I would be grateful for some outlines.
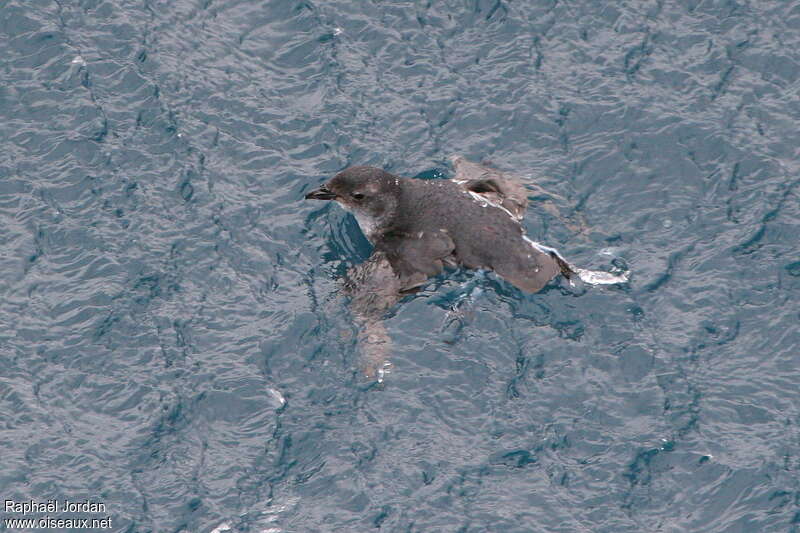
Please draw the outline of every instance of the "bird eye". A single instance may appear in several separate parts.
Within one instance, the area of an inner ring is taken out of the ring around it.
[[[351,197],[356,200],[361,200],[364,198],[364,194],[359,192],[355,192],[351,194]]]

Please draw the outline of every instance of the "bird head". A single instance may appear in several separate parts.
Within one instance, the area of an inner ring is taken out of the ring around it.
[[[354,166],[339,173],[322,186],[306,194],[305,199],[328,200],[333,200],[337,202],[344,208],[352,212],[358,217],[365,217],[375,221],[385,222],[393,217],[398,207],[400,190],[400,178],[375,167],[363,166]]]

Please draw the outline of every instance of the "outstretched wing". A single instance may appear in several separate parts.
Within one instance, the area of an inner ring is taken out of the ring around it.
[[[375,251],[385,254],[399,280],[400,288],[402,292],[412,291],[422,285],[432,276],[439,274],[442,270],[445,262],[452,254],[455,246],[452,240],[444,229],[433,231],[420,231],[416,233],[391,233],[383,236],[380,241],[376,243]]]
[[[382,320],[387,310],[396,304],[402,297],[399,280],[384,252],[375,252],[366,261],[350,269],[344,285],[345,292],[351,299],[350,306],[353,318],[358,326],[358,337],[361,355],[361,368],[366,377],[382,380],[384,373],[388,371],[390,366],[391,340]]]
[[[345,293],[351,297],[351,309],[355,320],[359,325],[359,339],[362,349],[364,374],[370,377],[377,377],[380,382],[390,365],[389,360],[391,348],[390,340],[382,321],[382,316],[407,293],[417,288],[442,270],[444,261],[452,254],[455,245],[445,231],[441,230],[434,232],[420,232],[416,234],[389,234],[377,242],[373,253],[367,261],[350,269],[345,285]]]
[[[453,180],[466,190],[471,193],[479,196],[489,203],[506,210],[513,219],[522,220],[528,204],[527,191],[524,185],[518,180],[487,166],[469,161],[461,156],[456,155],[450,157],[454,166],[456,174]]]
[[[344,286],[345,292],[351,299],[351,307],[356,317],[360,319],[380,319],[385,312],[401,299],[400,280],[384,252],[375,252],[364,262],[351,268],[348,273]]]
[[[350,269],[344,286],[345,292],[352,300],[351,305],[356,315],[363,317],[379,318],[406,294],[424,284],[428,278],[441,272],[445,261],[452,253],[455,246],[446,231],[438,230],[433,232],[403,233],[392,233],[384,236],[376,244],[373,254],[364,262]]]

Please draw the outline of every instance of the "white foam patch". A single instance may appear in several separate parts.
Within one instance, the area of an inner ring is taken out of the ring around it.
[[[592,285],[606,285],[624,283],[629,282],[629,271],[626,271],[620,274],[615,274],[603,271],[595,271],[573,267],[571,264],[570,266],[578,275],[581,280]]]
[[[593,285],[606,285],[624,283],[628,282],[630,272],[626,271],[618,274],[602,271],[595,271],[576,267],[570,263],[559,253],[557,249],[541,244],[530,239],[526,236],[522,237],[533,247],[541,252],[549,255],[554,254],[567,264],[578,276],[584,282]]]
[[[283,407],[286,403],[285,397],[276,389],[267,386],[267,392],[278,404],[277,408]]]
[[[386,377],[391,371],[393,366],[390,361],[387,360],[383,362],[381,367],[377,369],[376,374],[378,384],[379,383],[383,383]]]

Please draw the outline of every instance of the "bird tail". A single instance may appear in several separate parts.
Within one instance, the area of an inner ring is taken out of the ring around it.
[[[630,270],[626,270],[618,274],[602,271],[597,271],[579,268],[570,263],[559,253],[557,249],[541,244],[525,237],[529,244],[543,253],[547,254],[555,260],[562,274],[566,278],[572,283],[572,277],[575,275],[584,282],[593,285],[604,285],[624,283],[629,281]]]

